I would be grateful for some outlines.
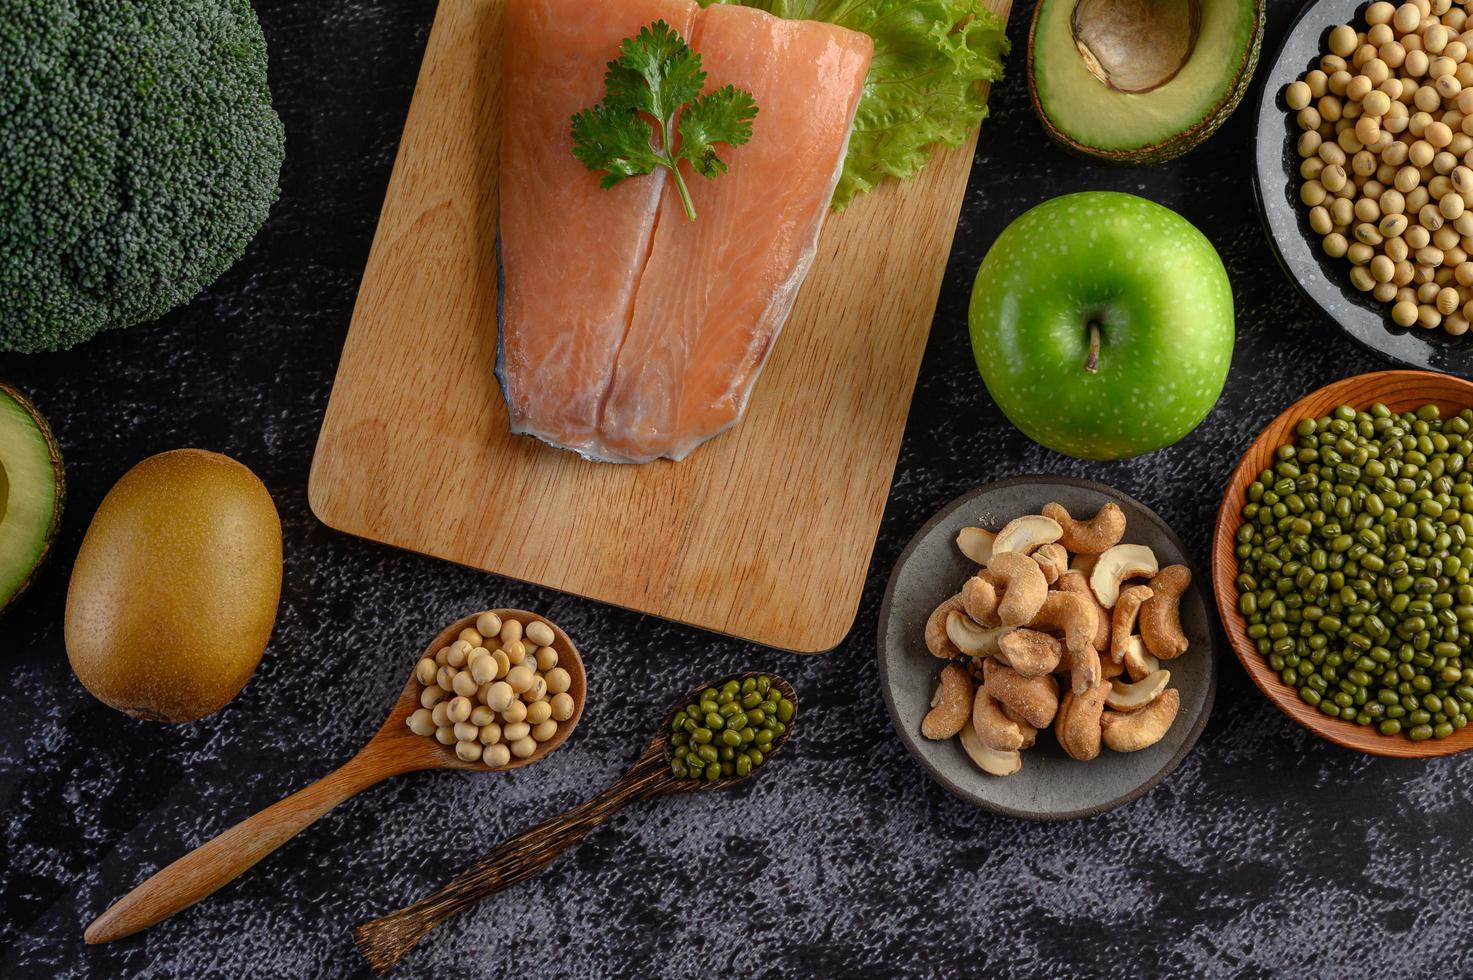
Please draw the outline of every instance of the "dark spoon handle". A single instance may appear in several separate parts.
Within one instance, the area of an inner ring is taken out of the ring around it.
[[[493,894],[534,876],[628,803],[668,792],[673,780],[661,751],[647,751],[624,776],[602,793],[510,839],[464,869],[445,886],[408,907],[357,926],[353,932],[359,950],[376,973],[385,972],[436,926]]]

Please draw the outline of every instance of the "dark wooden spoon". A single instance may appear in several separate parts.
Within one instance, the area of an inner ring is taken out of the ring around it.
[[[670,771],[671,722],[676,712],[691,704],[702,690],[751,677],[769,676],[777,690],[797,706],[796,694],[786,680],[764,672],[750,672],[703,683],[667,712],[649,745],[619,780],[597,796],[507,841],[467,867],[445,886],[406,908],[358,926],[352,931],[359,950],[376,973],[386,972],[436,926],[495,893],[532,877],[624,806],[635,801],[680,793],[731,788],[757,775],[793,732],[791,725],[772,742],[763,765],[746,776],[734,776],[711,781],[677,777]]]

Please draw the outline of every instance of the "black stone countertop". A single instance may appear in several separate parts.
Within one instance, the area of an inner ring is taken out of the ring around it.
[[[1202,566],[1221,485],[1253,434],[1295,396],[1342,376],[1387,366],[1352,345],[1301,300],[1271,259],[1253,209],[1247,109],[1196,152],[1162,168],[1111,170],[1050,147],[1027,102],[1023,50],[1030,9],[1014,13],[1010,73],[993,98],[859,618],[847,641],[823,658],[784,655],[341,536],[317,523],[306,504],[307,471],[434,9],[431,2],[256,0],[271,46],[274,90],[290,136],[283,198],[246,258],[189,308],[61,355],[0,357],[0,372],[31,393],[54,424],[68,460],[69,512],[50,570],[0,628],[7,678],[0,697],[0,977],[334,977],[365,974],[348,927],[417,899],[495,843],[603,789],[632,758],[673,696],[705,678],[752,667],[783,672],[805,699],[797,739],[749,789],[644,803],[624,811],[548,872],[453,921],[404,962],[403,976],[888,975],[1473,976],[1469,758],[1381,761],[1336,748],[1304,732],[1257,694],[1225,647],[1217,707],[1197,748],[1165,783],[1138,801],[1095,820],[1044,826],[995,817],[959,802],[926,777],[895,739],[876,686],[875,620],[886,575],[906,540],[933,511],[964,490],[1002,476],[1048,471],[1105,480],[1151,504],[1180,532]],[[1002,419],[978,380],[964,326],[971,278],[996,233],[1029,204],[1089,187],[1131,190],[1176,208],[1212,238],[1233,274],[1239,339],[1227,391],[1205,425],[1177,446],[1137,461],[1096,466],[1035,447]],[[204,446],[240,458],[266,481],[284,518],[285,588],[275,636],[256,676],[225,710],[189,726],[136,723],[90,699],[67,668],[60,629],[68,569],[90,516],[110,485],[142,456],[182,446]],[[103,948],[82,945],[82,926],[146,874],[342,762],[375,730],[427,638],[452,618],[491,604],[542,609],[580,641],[592,679],[588,710],[574,738],[546,763],[510,775],[424,774],[400,778],[349,801],[217,896],[143,935]],[[1278,45],[1295,5],[1272,3],[1265,55]]]

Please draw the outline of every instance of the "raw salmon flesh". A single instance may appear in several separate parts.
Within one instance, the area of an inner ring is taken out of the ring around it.
[[[498,373],[513,430],[600,461],[641,463],[664,457],[678,460],[740,419],[753,386],[791,309],[816,252],[817,241],[841,168],[874,46],[869,36],[827,24],[782,19],[749,7],[718,5],[703,10],[690,0],[510,0],[507,13],[499,245],[502,284]],[[730,84],[753,93],[760,108],[750,143],[718,149],[730,172],[708,181],[682,165],[699,218],[690,222],[663,167],[608,190],[573,156],[570,119],[603,99],[605,69],[623,41],[662,19],[702,55],[708,91]]]

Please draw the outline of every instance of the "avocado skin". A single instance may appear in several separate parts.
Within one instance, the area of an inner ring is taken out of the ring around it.
[[[54,544],[63,515],[66,493],[63,458],[51,427],[45,418],[28,398],[7,382],[0,380],[0,393],[14,400],[31,418],[42,435],[48,448],[55,477],[55,505],[52,521],[45,535],[41,552],[29,573],[9,599],[0,601],[0,618],[29,589],[44,566]]]
[[[1040,12],[1044,4],[1041,0],[1035,6],[1029,32],[1027,56],[1029,94],[1035,112],[1051,139],[1067,150],[1086,157],[1121,166],[1143,166],[1167,162],[1188,152],[1210,137],[1234,111],[1249,87],[1258,63],[1265,27],[1265,0],[1256,0],[1252,39],[1238,68],[1234,83],[1217,105],[1199,120],[1173,138],[1159,143],[1126,150],[1108,150],[1082,144],[1055,128],[1041,102],[1035,80],[1034,63],[1035,44]]]

